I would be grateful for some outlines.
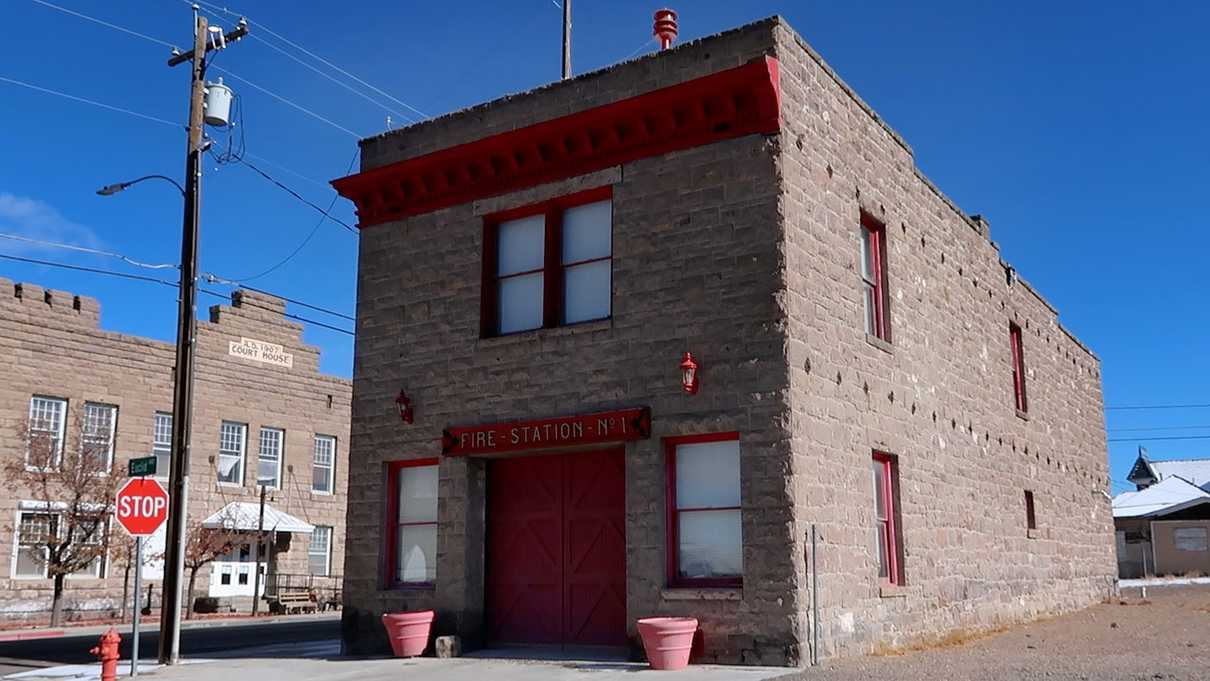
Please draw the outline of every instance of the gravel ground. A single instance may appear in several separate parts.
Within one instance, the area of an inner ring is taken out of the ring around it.
[[[1124,590],[1122,602],[1098,605],[1077,613],[1011,629],[1000,634],[958,645],[896,655],[839,660],[787,677],[786,681],[844,681],[879,678],[900,681],[1013,681],[1039,679],[1050,681],[1204,681],[1210,678],[1210,586],[1181,586],[1148,588],[1148,601],[1141,601],[1137,588]]]

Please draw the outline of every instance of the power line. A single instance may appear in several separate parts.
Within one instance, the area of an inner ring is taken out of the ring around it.
[[[239,282],[227,280],[210,273],[205,273],[201,276],[209,282],[232,286],[280,298],[286,302],[304,307],[320,312],[345,319],[351,321],[356,321],[354,317],[340,312],[301,301],[289,298],[280,294],[245,285]]]
[[[324,217],[342,226],[353,234],[358,234],[357,230],[345,222],[335,217],[330,214],[331,207],[335,205],[335,196],[328,209],[323,209],[316,204],[303,197],[295,191],[266,173],[256,166],[250,163],[245,159],[240,159],[240,163],[246,166],[264,178],[290,194],[300,201],[316,210]]]
[[[140,275],[116,271],[32,258],[0,254],[0,259],[9,260],[90,273],[150,283],[155,283],[174,288],[179,288],[179,283],[144,275]],[[283,313],[285,317],[343,333],[352,336],[354,332],[311,319],[288,313]],[[199,287],[200,292],[226,300],[230,301],[230,296]],[[307,303],[307,307],[316,308]]]
[[[116,258],[134,266],[149,269],[179,269],[179,265],[166,263],[156,264],[144,263],[118,253],[63,243],[31,238],[19,235],[0,233],[0,238],[8,239],[68,250]]]
[[[240,278],[236,280],[241,283],[258,279],[271,273],[290,261],[310,242],[329,215],[339,197],[335,193],[324,214],[298,246],[284,258],[272,266],[257,274],[247,277]],[[359,149],[353,155],[345,174],[351,172],[359,154]]]
[[[1183,430],[1195,430],[1210,429],[1210,424],[1205,425],[1193,425],[1171,426],[1146,427],[1130,428],[1109,428],[1108,431],[1123,432],[1149,432],[1160,431]]]
[[[0,75],[0,81],[45,93],[111,110],[180,129],[184,128],[183,124],[177,123],[164,119],[123,108],[106,104],[93,100],[69,94]]]
[[[429,118],[429,115],[379,88],[365,81],[351,73],[272,30],[261,22],[254,22],[249,19],[249,23],[256,26],[261,30],[288,45],[382,96],[414,112],[423,118]],[[230,16],[246,17],[247,15],[201,0],[195,0],[199,5]],[[186,4],[192,4],[191,0],[181,0]]]
[[[216,66],[210,67],[269,96],[318,120],[359,140],[365,136],[344,127],[317,113],[267,89],[222,67]]]
[[[1113,410],[1154,410],[1177,409],[1210,408],[1210,403],[1200,403],[1198,404],[1168,404],[1146,405],[1110,406],[1105,407],[1106,411]]]
[[[41,0],[31,0],[35,3],[103,26],[173,49],[178,49],[177,46],[163,40],[93,17]]]
[[[1145,437],[1123,438],[1109,438],[1106,442],[1128,442],[1151,441],[1184,440],[1199,440],[1210,439],[1210,435],[1194,435],[1190,436],[1159,436]]]

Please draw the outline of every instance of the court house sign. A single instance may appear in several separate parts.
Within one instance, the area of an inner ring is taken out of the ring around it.
[[[259,362],[271,364],[286,368],[292,368],[293,360],[293,355],[284,351],[283,346],[248,338],[242,338],[238,341],[229,341],[229,355]]]

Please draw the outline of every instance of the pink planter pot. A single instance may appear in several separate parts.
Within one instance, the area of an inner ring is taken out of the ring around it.
[[[658,670],[678,670],[688,666],[690,653],[698,623],[695,618],[685,617],[654,617],[637,620],[637,626],[647,658],[652,668]]]
[[[413,657],[421,655],[427,647],[431,628],[435,613],[431,610],[383,614],[382,620],[395,656],[400,657]]]

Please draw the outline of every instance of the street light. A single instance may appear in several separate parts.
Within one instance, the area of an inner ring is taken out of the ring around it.
[[[163,175],[154,174],[140,177],[130,181],[111,184],[98,189],[95,193],[101,196],[111,196],[125,190],[129,187],[140,182],[151,179],[159,179],[169,182],[175,186],[184,197],[185,189],[175,180],[170,177]]]
[[[184,215],[178,303],[178,322],[174,369],[172,437],[169,479],[169,510],[161,611],[159,660],[165,664],[175,664],[179,656],[179,626],[181,610],[181,585],[184,567],[185,524],[188,502],[194,358],[196,346],[196,287],[199,191],[201,170],[200,159],[204,149],[199,140],[201,133],[201,111],[195,100],[191,109],[191,120],[197,119],[191,130],[186,175],[189,191],[175,180],[165,175],[149,175],[103,187],[96,193],[108,197],[144,180],[157,179],[169,182],[179,190],[184,201]],[[203,43],[195,46],[195,52],[205,52]],[[198,20],[201,31],[205,30],[205,20]],[[195,82],[195,96],[199,92]],[[195,71],[199,68],[195,58]]]

